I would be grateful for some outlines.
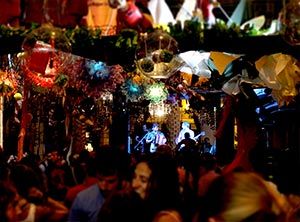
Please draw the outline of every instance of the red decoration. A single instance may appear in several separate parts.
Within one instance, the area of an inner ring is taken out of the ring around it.
[[[29,50],[29,55],[26,59],[26,65],[28,68],[28,69],[37,73],[44,74],[51,55],[50,52],[54,50],[51,45],[45,43],[40,41],[37,41],[35,44],[34,48],[31,50]]]
[[[56,51],[54,47],[54,43],[50,44],[47,44],[41,41],[37,41],[33,48],[27,49],[25,45],[25,48],[27,53],[27,57],[25,59],[25,63],[23,66],[23,71],[25,75],[28,80],[35,85],[45,88],[49,88],[53,87],[55,78],[58,72],[58,68],[62,65],[62,56],[60,56],[58,51]]]
[[[126,8],[122,8],[118,9],[117,20],[117,30],[120,31],[121,29],[128,28],[136,29],[143,32],[153,27],[152,22],[146,15],[142,13],[140,9],[131,1],[128,1],[127,4]]]
[[[34,85],[39,86],[45,88],[52,88],[54,84],[54,78],[52,77],[44,77],[32,71],[31,71],[27,68],[23,68],[24,73],[26,76]]]
[[[21,5],[20,0],[4,0],[6,1],[1,1],[0,16],[0,24],[4,24],[6,25],[13,26],[17,27],[19,24],[19,19],[21,16]]]
[[[124,19],[127,23],[129,27],[133,27],[137,26],[140,21],[141,21],[143,16],[139,9],[138,8],[134,3],[130,2],[129,2],[125,11],[122,11],[122,9],[120,9],[120,13]]]

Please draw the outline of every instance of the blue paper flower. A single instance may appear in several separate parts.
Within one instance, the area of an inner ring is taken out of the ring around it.
[[[89,75],[92,80],[104,80],[108,78],[109,76],[109,72],[108,68],[105,63],[101,62],[102,61],[89,60],[87,59],[85,63],[86,68]]]

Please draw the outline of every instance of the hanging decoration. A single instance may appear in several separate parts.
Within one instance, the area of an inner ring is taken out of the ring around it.
[[[65,87],[69,80],[69,77],[68,76],[63,74],[58,74],[60,75],[57,75],[54,82],[55,84],[56,85],[61,88]]]
[[[151,103],[158,103],[167,99],[168,93],[168,92],[164,84],[160,82],[161,83],[155,83],[151,85],[148,86],[146,90],[146,94],[145,95],[146,99],[150,100]]]
[[[149,106],[149,112],[152,118],[156,119],[160,119],[164,117],[169,113],[171,112],[171,105],[167,103],[163,102],[165,101],[161,101],[157,103],[150,103]]]
[[[299,21],[300,17],[300,9],[299,0],[291,0],[282,10],[280,14],[281,14],[281,21],[282,25],[281,28],[282,28],[281,32],[284,40],[290,44],[293,45],[299,45],[300,43],[300,25]]]
[[[127,74],[120,65],[116,65],[108,66],[104,63],[100,61],[91,60],[83,57],[72,54],[62,53],[66,57],[68,58],[64,65],[61,67],[60,74],[68,77],[67,86],[82,92],[87,96],[92,97],[98,98],[107,91],[112,93],[120,86],[124,83],[127,78]],[[57,76],[58,80],[61,79]]]
[[[64,36],[60,33],[57,33],[55,28],[51,27],[42,27],[41,28],[34,30],[34,32],[29,34],[24,40],[22,47],[24,52],[19,54],[19,57],[23,60],[23,64],[22,68],[25,75],[28,80],[36,86],[39,86],[43,88],[52,88],[56,77],[64,63],[67,58],[63,56],[63,52],[56,49],[59,45],[56,45],[57,38]],[[49,44],[45,42],[37,39],[39,38],[47,39],[46,40]],[[37,36],[39,34],[42,36]]]
[[[107,67],[105,63],[101,61],[90,60],[86,59],[85,62],[85,66],[88,72],[90,80],[106,80],[109,76],[108,68]]]
[[[211,70],[209,69],[208,62],[210,55],[210,53],[208,52],[190,51],[186,51],[188,52],[180,53],[179,56],[185,63],[185,65],[179,70],[183,72],[192,74],[209,78],[211,77]]]
[[[279,106],[285,105],[290,103],[298,93],[296,86],[300,81],[300,69],[295,58],[289,55],[279,53],[265,56],[264,56],[257,60],[255,64],[257,69],[259,72],[259,76],[263,83],[272,90],[272,95],[277,102]]]
[[[16,74],[17,73],[6,71],[1,71],[0,69],[0,96],[4,96],[9,95],[12,93],[13,93],[17,86],[17,82],[15,78]]]
[[[102,129],[102,130],[110,124],[111,118],[112,109],[113,103],[113,94],[109,92],[105,92],[99,97],[96,103],[97,107],[97,116],[96,120],[97,124],[96,125]]]
[[[144,92],[144,88],[143,85],[138,85],[140,84],[135,83],[133,79],[127,79],[123,85],[122,85],[121,89],[123,93],[126,97],[127,101],[129,100],[133,102],[136,102],[142,99],[143,97]]]
[[[178,70],[182,66],[183,62],[177,55],[179,50],[178,49],[178,43],[167,33],[160,29],[156,29],[155,31],[149,34],[147,33],[141,34],[139,45],[139,49],[136,53],[136,62],[138,70],[143,74],[151,78],[160,79],[164,79],[168,78]]]

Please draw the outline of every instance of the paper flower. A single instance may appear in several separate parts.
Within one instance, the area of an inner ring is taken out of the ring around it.
[[[142,85],[139,85],[135,83],[134,82],[132,79],[127,79],[129,80],[126,80],[124,84],[123,84],[121,88],[124,95],[126,95],[127,100],[134,101],[134,102],[140,100],[143,96],[144,90]]]
[[[164,84],[162,83],[155,83],[153,84],[148,86],[148,89],[147,87],[145,97],[153,103],[158,103],[167,99],[168,93],[168,92]]]
[[[86,59],[85,66],[89,75],[92,80],[100,80],[107,79],[109,75],[108,69],[105,63],[104,62],[92,60]]]

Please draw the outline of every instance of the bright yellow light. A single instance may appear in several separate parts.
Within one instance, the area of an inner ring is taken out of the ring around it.
[[[162,117],[166,114],[164,109],[159,109],[156,111],[156,115],[159,117]]]
[[[151,87],[150,95],[153,96],[160,96],[163,92],[162,88],[160,87],[153,87],[152,89]]]

